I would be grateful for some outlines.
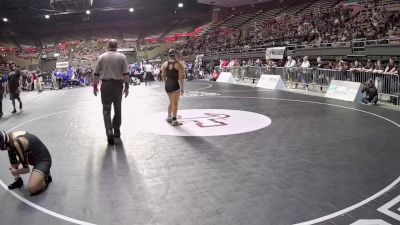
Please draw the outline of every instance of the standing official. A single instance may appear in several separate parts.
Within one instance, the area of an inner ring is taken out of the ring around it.
[[[110,145],[114,145],[114,138],[120,138],[121,114],[121,105],[123,92],[125,93],[125,97],[127,97],[129,93],[129,79],[128,64],[125,55],[117,52],[118,42],[113,39],[108,42],[108,51],[100,56],[94,72],[94,95],[97,97],[99,80],[101,80],[101,98],[103,106],[103,113],[104,121],[108,143]],[[111,121],[111,105],[114,104],[114,117]]]

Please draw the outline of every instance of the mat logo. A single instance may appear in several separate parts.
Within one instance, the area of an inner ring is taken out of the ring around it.
[[[175,127],[165,121],[166,112],[160,112],[149,115],[139,120],[135,121],[135,127],[138,131],[143,132],[156,133],[154,134],[177,136],[215,136],[239,134],[250,132],[265,128],[271,124],[271,119],[264,115],[252,112],[236,110],[222,109],[189,109],[187,110],[180,110],[179,109],[177,119],[183,125]]]
[[[184,94],[184,97],[199,97],[214,96],[218,96],[221,94],[215,93],[204,92],[194,91],[189,91],[189,92]]]
[[[230,115],[226,114],[205,113],[204,113],[205,116],[203,117],[191,118],[186,119],[182,119],[182,121],[192,121],[199,127],[203,128],[214,127],[223,126],[227,126],[226,119],[231,117]]]
[[[393,225],[391,224],[386,222],[386,221],[379,219],[361,219],[349,225]]]
[[[379,208],[377,210],[382,213],[397,220],[398,221],[400,221],[400,195],[395,198]]]
[[[330,85],[328,88],[327,92],[331,92],[332,93],[336,92],[337,85]]]
[[[270,78],[269,76],[266,82],[277,83],[278,82],[280,78],[278,77],[274,77],[270,76]]]

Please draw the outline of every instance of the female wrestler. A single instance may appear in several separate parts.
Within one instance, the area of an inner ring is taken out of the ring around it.
[[[174,126],[178,126],[182,124],[177,121],[177,116],[178,106],[180,95],[183,95],[184,91],[184,67],[182,62],[177,59],[177,53],[175,49],[169,49],[169,60],[163,64],[162,69],[162,78],[165,82],[165,89],[168,95],[169,99],[168,113],[167,122]]]

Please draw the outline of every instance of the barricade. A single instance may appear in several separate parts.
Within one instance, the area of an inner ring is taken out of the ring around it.
[[[271,75],[279,75],[285,83],[288,88],[297,88],[300,83],[304,89],[305,88],[310,91],[322,91],[326,90],[332,80],[351,81],[353,82],[364,83],[371,79],[377,88],[381,100],[383,95],[397,98],[397,106],[400,102],[399,98],[400,92],[400,78],[398,74],[373,73],[371,72],[356,70],[354,69],[350,70],[346,70],[310,68],[302,68],[294,67],[290,68],[278,67],[269,67],[247,66],[243,67],[235,67],[227,68],[227,71],[231,72],[236,79],[245,81],[246,79],[250,79],[253,83],[260,78],[262,74]],[[220,72],[222,72],[219,67],[214,67]]]

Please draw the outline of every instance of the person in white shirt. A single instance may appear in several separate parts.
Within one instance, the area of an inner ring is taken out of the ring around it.
[[[287,75],[287,80],[289,80],[291,84],[292,82],[294,77],[296,64],[296,60],[295,60],[290,56],[288,56],[287,59],[287,61],[284,67]]]
[[[148,82],[150,85],[150,82],[154,80],[153,74],[154,70],[153,66],[149,63],[146,63],[143,68],[145,73],[145,86],[147,86]]]
[[[303,85],[303,88],[304,86],[307,92],[308,90],[308,85],[307,80],[309,79],[309,75],[311,74],[310,66],[311,67],[310,63],[308,59],[308,56],[304,56],[303,61],[301,64],[301,70],[299,72],[300,76],[298,81],[300,82],[301,81]],[[297,88],[297,84],[296,82],[296,86]]]
[[[161,72],[158,66],[155,66],[154,69],[154,76],[157,77],[158,80],[161,81],[161,75],[160,74]]]

